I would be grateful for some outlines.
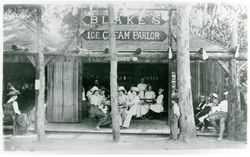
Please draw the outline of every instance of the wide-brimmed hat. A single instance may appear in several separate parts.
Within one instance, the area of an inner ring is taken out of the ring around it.
[[[133,87],[132,86],[131,91],[134,91],[139,92],[139,88],[135,87]]]
[[[213,100],[217,99],[215,100],[218,100],[218,97],[216,93],[212,93],[210,96],[211,99]]]
[[[223,95],[228,95],[229,94],[227,90],[226,92],[223,93]]]
[[[164,89],[163,88],[159,88],[158,91],[162,91],[163,93]]]
[[[95,92],[95,91],[99,91],[100,92],[101,91],[98,87],[94,86],[94,88],[93,86],[91,90],[92,92],[93,95]]]
[[[19,95],[21,93],[12,86],[10,88],[10,92],[6,95],[10,96]]]
[[[203,95],[198,96],[201,98],[205,98],[205,96]]]
[[[120,86],[118,89],[118,93],[120,91],[124,91],[125,94],[127,92],[125,88],[123,87],[125,86]]]

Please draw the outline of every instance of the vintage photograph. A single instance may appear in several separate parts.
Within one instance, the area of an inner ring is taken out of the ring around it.
[[[187,2],[161,1],[78,1],[74,2],[66,1],[55,3],[44,2],[36,3],[3,3],[2,45],[1,92],[2,101],[1,114],[4,152],[70,152],[86,154],[93,153],[152,152],[156,153],[177,150],[207,150],[232,149],[243,150],[247,148],[247,136],[248,40],[247,34],[248,8],[244,3]]]

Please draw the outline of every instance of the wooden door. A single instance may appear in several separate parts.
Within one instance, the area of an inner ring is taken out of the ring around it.
[[[78,62],[70,61],[71,62],[59,61],[52,61],[48,66],[48,91],[47,114],[47,120],[50,122],[78,122],[78,107],[79,95],[78,91],[79,77],[79,71]]]

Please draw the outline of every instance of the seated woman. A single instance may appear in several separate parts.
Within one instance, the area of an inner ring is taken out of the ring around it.
[[[98,89],[95,85],[92,89],[92,95],[90,97],[90,108],[89,113],[91,117],[96,117],[100,118],[97,124],[96,125],[96,130],[99,130],[101,125],[105,122],[108,116],[107,111],[107,107],[103,106],[102,101],[103,103],[103,98],[100,94],[100,89]]]
[[[125,119],[127,107],[127,104],[126,104],[128,100],[128,98],[126,94],[126,89],[122,86],[121,85],[118,89],[118,103],[119,119],[120,125],[121,127]]]
[[[4,106],[4,121],[8,119],[12,121],[13,123],[13,134],[16,135],[22,135],[27,133],[28,131],[28,124],[26,115],[21,113],[18,106],[17,99],[20,92],[17,90],[12,86],[10,89],[11,91],[6,95],[10,96],[10,98]]]
[[[108,98],[106,96],[106,88],[105,87],[101,87],[100,91],[101,89],[100,94],[102,101],[101,103],[102,107],[107,107],[108,111],[111,111],[111,104],[109,99],[108,101]]]
[[[146,89],[145,93],[144,98],[141,102],[141,103],[138,107],[137,117],[142,117],[142,119],[146,119],[145,118],[144,114],[145,116],[148,112],[151,104],[152,105],[155,101],[156,96],[154,91],[152,91],[152,86],[150,85],[149,84],[146,88]]]
[[[157,113],[160,113],[164,110],[163,105],[164,104],[163,97],[164,99],[163,93],[164,91],[161,87],[158,91],[158,96],[156,100],[156,103],[150,106],[150,110]]]
[[[123,124],[123,128],[128,128],[130,124],[131,118],[135,115],[137,114],[137,109],[140,102],[139,95],[138,97],[139,91],[140,90],[136,87],[134,87],[131,89],[132,95],[131,93],[131,98],[129,98],[127,103],[128,107],[128,110],[126,112],[126,116]]]

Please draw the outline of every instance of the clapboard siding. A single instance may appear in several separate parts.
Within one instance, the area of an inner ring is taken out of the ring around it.
[[[196,63],[191,63],[190,72],[191,70],[191,80],[192,90],[192,94],[193,100],[196,100],[199,94],[199,88],[198,88],[200,84],[199,75],[200,74],[198,70],[199,68],[199,63],[194,62]]]

